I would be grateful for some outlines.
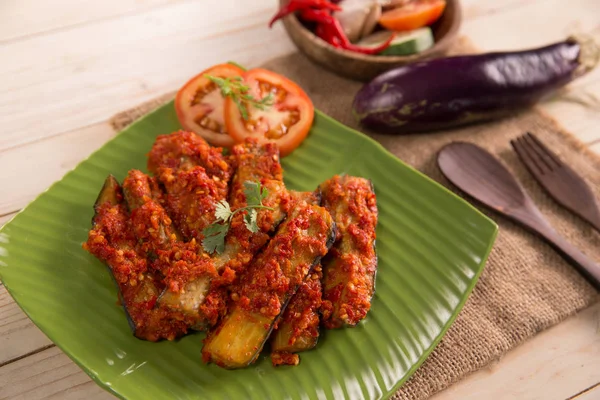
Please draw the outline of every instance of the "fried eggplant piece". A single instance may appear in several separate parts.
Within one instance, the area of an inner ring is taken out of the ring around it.
[[[256,253],[269,239],[274,229],[285,216],[281,209],[282,197],[286,196],[287,192],[282,182],[276,181],[270,181],[265,187],[269,187],[269,195],[263,202],[266,206],[274,208],[276,211],[259,210],[257,220],[260,231],[254,233],[250,232],[244,224],[242,214],[238,213],[231,223],[225,247],[224,252],[211,258],[199,248],[198,252],[204,255],[206,261],[212,263],[218,276],[207,274],[195,275],[191,274],[177,286],[169,285],[161,295],[159,299],[159,304],[170,309],[182,312],[191,316],[200,314],[208,317],[204,320],[200,319],[193,328],[197,330],[204,330],[216,322],[216,318],[227,309],[224,307],[227,286],[236,279],[236,271],[240,271],[248,265]],[[209,304],[223,306],[222,310],[215,310],[214,306],[206,310],[202,310]]]
[[[203,167],[196,166],[186,170],[175,170],[168,168],[159,168],[157,177],[164,186],[166,193],[164,200],[165,209],[172,218],[175,225],[186,240],[195,239],[200,242],[204,237],[201,231],[215,221],[214,213],[217,203],[224,199],[222,191],[218,184],[208,176]]]
[[[254,256],[267,242],[277,226],[285,217],[289,204],[289,195],[282,181],[282,170],[280,165],[277,147],[272,145],[260,146],[253,141],[234,146],[232,158],[233,163],[236,167],[236,172],[232,180],[229,202],[232,209],[236,209],[247,205],[244,189],[244,182],[249,181],[255,182],[260,181],[269,194],[263,202],[265,206],[274,208],[274,211],[264,210],[258,210],[257,222],[260,230],[252,234],[246,227],[243,220],[243,213],[238,213],[233,219],[227,236],[223,253],[214,255],[213,259],[217,271],[221,272],[222,281],[218,284],[225,286],[234,281],[237,271],[242,271],[250,262]],[[195,313],[198,307],[204,300],[210,290],[216,291],[215,285],[207,279],[197,279],[186,282],[182,290],[176,291],[168,290],[161,295],[159,302],[167,307],[187,313]],[[214,208],[207,213],[211,223],[214,219]],[[195,327],[202,330],[202,325]]]
[[[123,191],[127,205],[131,214],[131,224],[135,235],[138,239],[140,248],[147,254],[154,258],[158,250],[169,248],[178,240],[177,234],[172,225],[171,219],[165,210],[159,202],[153,195],[157,190],[151,188],[157,186],[155,180],[138,170],[130,170],[123,183]]]
[[[112,277],[118,288],[119,297],[131,328],[136,337],[151,341],[166,339],[172,340],[186,333],[188,325],[183,316],[166,313],[165,310],[158,310],[154,309],[157,297],[162,290],[161,281],[148,268],[146,259],[136,248],[137,239],[134,235],[120,185],[112,175],[107,178],[94,206],[95,212],[87,241],[82,247],[107,265]]]
[[[330,212],[336,223],[338,230],[336,242],[323,261],[323,289],[322,320],[324,326],[329,329],[345,326],[354,326],[367,315],[371,305],[371,299],[374,293],[377,264],[377,257],[375,249],[376,227],[378,215],[374,190],[371,182],[367,179],[345,175],[335,176],[320,186],[323,198],[323,206]]]
[[[259,145],[255,139],[248,139],[244,142],[233,146],[230,161],[233,166],[236,170],[232,183],[230,202],[233,205],[237,202],[245,203],[245,197],[243,193],[243,184],[245,181],[262,182],[265,180],[272,180],[283,181],[283,170],[281,166],[278,147],[272,143],[268,143]]]
[[[335,224],[330,215],[324,208],[303,203],[296,206],[263,251],[258,255],[244,272],[235,290],[231,296],[234,302],[225,318],[210,332],[205,340],[202,352],[204,362],[213,362],[222,367],[231,369],[244,367],[255,361],[281,313],[285,310],[287,304],[311,270],[327,252],[335,237]]]
[[[179,131],[171,134],[158,136],[151,150],[148,155],[148,170],[158,176],[159,170],[167,168],[176,171],[185,171],[197,166],[204,168],[207,175],[218,184],[220,192],[220,198],[225,198],[227,194],[227,185],[232,174],[232,170],[222,153],[222,149],[217,147],[212,147],[202,138],[193,132]]]
[[[292,354],[311,349],[318,343],[320,319],[319,312],[322,301],[322,267],[318,263],[302,283],[290,301],[271,335],[270,341],[271,345],[271,357],[273,365],[298,365],[299,357]],[[309,204],[319,205],[321,201],[321,195],[318,190],[314,192],[290,192],[293,200],[297,202],[305,201]]]
[[[222,270],[227,267],[237,272],[243,271],[251,261],[256,253],[265,245],[274,233],[276,228],[285,218],[289,208],[290,197],[283,182],[274,180],[270,180],[263,183],[263,187],[268,191],[268,196],[261,202],[266,206],[274,209],[272,211],[264,209],[257,211],[257,223],[259,230],[253,233],[246,228],[244,221],[244,213],[237,213],[231,222],[230,228],[225,241],[225,247],[223,253],[214,255],[214,260],[218,269]],[[238,202],[232,209],[244,207],[248,204],[244,201],[243,203]]]
[[[228,191],[228,183],[232,173],[232,169],[221,152],[220,148],[211,147],[204,139],[192,132],[179,131],[168,135],[162,135],[157,138],[148,156],[148,169],[155,174],[166,190],[164,201],[165,208],[186,240],[194,238],[198,241],[203,239],[202,231],[214,221],[214,212],[217,203],[227,197]]]
[[[195,330],[204,330],[211,326],[215,325],[217,321],[227,310],[227,293],[223,290],[225,281],[221,279],[214,262],[202,249],[193,238],[191,242],[176,242],[171,249],[159,251],[156,260],[151,264],[164,274],[165,287],[158,298],[157,307],[185,315],[187,320],[191,322],[191,328]]]
[[[290,301],[277,325],[276,329],[271,335],[271,357],[273,365],[290,365],[287,360],[291,360],[291,365],[296,365],[300,360],[296,357],[290,357],[286,355],[313,349],[318,343],[320,318],[319,313],[322,301],[322,288],[321,284],[322,274],[322,267],[318,263],[302,283]]]
[[[234,146],[232,150],[232,158],[236,171],[231,183],[229,202],[232,209],[236,209],[247,206],[244,182],[258,182],[270,193],[262,203],[275,211],[259,210],[257,220],[259,231],[255,233],[250,232],[245,226],[242,213],[235,216],[233,220],[226,240],[224,253],[215,256],[215,262],[218,269],[230,268],[236,271],[242,271],[250,262],[254,256],[267,242],[286,215],[290,208],[291,198],[283,183],[282,170],[279,160],[279,152],[277,146],[272,144],[258,145],[255,140],[249,140],[244,143]]]

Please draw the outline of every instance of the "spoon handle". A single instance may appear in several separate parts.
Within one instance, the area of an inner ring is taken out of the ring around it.
[[[599,211],[597,204],[595,207],[594,214],[589,218],[587,218],[587,220],[599,233],[600,231],[600,209]]]
[[[540,235],[542,236],[560,253],[578,269],[588,280],[591,283],[598,289],[600,289],[600,265],[588,257],[579,250],[560,235],[554,229],[550,228],[551,229],[545,229],[537,230]]]
[[[600,265],[588,257],[558,233],[549,223],[533,203],[527,198],[525,206],[511,211],[506,210],[502,210],[505,214],[537,233],[559,252],[564,258],[577,268],[579,272],[587,278],[590,283],[600,290]]]

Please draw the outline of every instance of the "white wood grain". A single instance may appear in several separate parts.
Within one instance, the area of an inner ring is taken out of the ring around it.
[[[48,346],[53,344],[31,321],[23,312],[12,299],[4,286],[0,285],[0,366],[13,360]]]
[[[0,139],[0,151],[64,132],[104,121],[114,114],[179,86],[192,76],[208,66],[234,58],[241,63],[251,66],[272,57],[292,51],[293,47],[279,23],[272,31],[268,29],[267,22],[274,9],[273,0],[227,2],[220,0],[204,0],[200,2],[179,3],[169,7],[56,32],[0,46],[0,111],[3,133]]]
[[[5,214],[1,216],[0,217],[0,227],[1,227],[13,217],[16,213],[17,212],[10,212],[12,213]]]
[[[600,360],[600,304],[597,304],[542,333],[510,352],[499,361],[489,367],[476,372],[467,378],[435,396],[430,400],[476,400],[486,398],[497,400],[524,399],[531,400],[562,400],[599,382]]]
[[[98,386],[74,363],[57,347],[53,347],[12,363],[6,365],[0,368],[0,398],[16,400],[61,399],[73,400],[78,399],[103,400],[113,399],[115,398]]]
[[[114,18],[125,14],[174,3],[179,0],[105,0],[101,1],[93,0],[56,0],[50,1],[28,0],[5,0],[0,3],[0,14],[2,14],[2,22],[0,26],[0,43],[17,40],[28,36],[41,34],[48,31],[70,27],[109,18]]]
[[[293,50],[292,46],[279,25],[271,32],[264,23],[273,10],[273,2],[265,0],[254,2],[245,0],[235,7],[227,7],[226,3],[215,0],[207,0],[201,8],[197,3],[181,3],[168,8],[101,22],[13,43],[0,47],[0,59],[9,61],[0,65],[0,82],[7,86],[0,92],[0,110],[11,117],[0,142],[0,149],[104,120],[117,111],[172,88],[205,66],[234,56],[249,65],[265,58]],[[588,8],[591,12],[584,15],[579,24],[583,30],[589,30],[595,22],[593,15],[599,4],[593,0],[573,0],[571,5],[561,14],[558,0],[545,0],[542,7],[535,2],[518,7],[508,7],[466,22],[463,31],[471,35],[482,49],[495,48],[495,36],[505,37],[507,30],[496,26],[508,24],[528,26],[531,18],[554,22],[542,24],[527,35],[509,36],[500,43],[504,49],[543,44],[562,37],[580,18],[579,10]],[[96,101],[96,107],[80,109],[82,103]],[[489,18],[494,18],[500,23],[490,24]],[[221,35],[227,35],[227,40],[219,40]],[[209,52],[198,50],[203,48],[214,50]],[[496,29],[503,31],[491,34]]]
[[[546,0],[542,1],[522,1],[515,3],[513,7],[502,8],[502,12],[492,12],[465,22],[462,28],[462,33],[469,37],[479,48],[490,50],[506,50],[532,47],[548,44],[562,39],[575,33],[589,33],[598,34],[600,9],[600,2],[593,0],[572,0],[567,3],[563,0]],[[477,4],[477,1],[469,0],[469,4]],[[483,4],[492,2],[480,2]]]
[[[566,400],[596,400],[600,399],[600,383],[589,388],[582,393],[579,394],[568,399]]]
[[[104,122],[78,130],[69,132],[25,145],[0,153],[0,171],[14,171],[15,173],[0,174],[0,186],[6,195],[0,197],[0,215],[2,215],[19,210],[31,201],[40,193],[65,174],[116,134],[108,122]]]

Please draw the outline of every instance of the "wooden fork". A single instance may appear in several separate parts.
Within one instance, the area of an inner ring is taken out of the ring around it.
[[[591,224],[596,230],[600,231],[600,209],[593,193],[588,185],[575,171],[565,164],[534,135],[529,132],[511,141],[511,144],[521,160],[540,185],[560,204]]]

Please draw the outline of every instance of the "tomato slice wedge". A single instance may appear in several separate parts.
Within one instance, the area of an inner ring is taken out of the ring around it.
[[[406,4],[391,10],[383,13],[379,21],[381,25],[390,30],[397,31],[405,31],[417,29],[426,26],[430,25],[440,18],[446,6],[446,0],[412,0]]]
[[[228,133],[224,118],[224,100],[218,87],[204,75],[210,75],[223,78],[227,77],[240,76],[244,73],[244,70],[232,64],[219,64],[204,71],[189,80],[178,92],[175,99],[175,108],[180,123],[185,130],[192,131],[200,135],[212,145],[224,147],[229,147],[234,144],[234,140]]]
[[[250,137],[257,139],[259,143],[272,142],[277,143],[281,155],[285,156],[295,149],[306,137],[312,125],[314,117],[314,107],[312,102],[305,92],[295,83],[287,78],[268,70],[257,68],[245,72],[242,76],[244,82],[249,88],[248,93],[256,100],[262,99],[270,93],[273,97],[274,104],[262,110],[247,104],[248,112],[248,118],[244,119],[238,107],[232,99],[228,97],[225,101],[225,121],[227,130],[232,138],[237,142],[241,142]]]

